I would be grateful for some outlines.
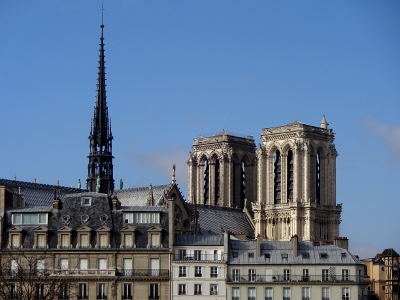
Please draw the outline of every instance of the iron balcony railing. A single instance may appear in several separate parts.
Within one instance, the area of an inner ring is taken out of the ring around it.
[[[321,275],[310,275],[306,277],[302,275],[246,275],[240,275],[242,276],[234,275],[227,275],[227,282],[230,283],[234,282],[245,283],[253,282],[257,283],[264,283],[273,282],[277,283],[292,282],[297,282],[302,283],[306,282],[319,283],[317,282],[326,283],[345,283],[349,284],[354,283],[362,283],[369,284],[370,280],[369,276],[350,275],[343,279],[342,276],[336,276],[330,275],[329,278],[323,278],[326,280],[321,280],[323,279]]]
[[[218,254],[204,254],[190,255],[174,254],[173,259],[174,257],[174,261],[225,261],[225,259],[224,255]]]
[[[169,277],[169,270],[167,269],[123,269],[117,272],[118,276],[138,277]]]

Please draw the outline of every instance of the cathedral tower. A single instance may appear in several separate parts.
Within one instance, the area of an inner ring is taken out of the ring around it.
[[[240,137],[224,131],[217,134],[208,136],[200,136],[194,140],[188,162],[189,168],[189,178],[188,195],[190,203],[230,207],[239,207],[244,208],[246,198],[248,207],[251,208],[251,202],[256,201],[256,167],[255,144],[252,136],[246,136]]]
[[[92,192],[97,192],[109,194],[114,190],[114,186],[112,157],[112,142],[113,138],[111,130],[111,123],[108,116],[108,109],[106,99],[105,66],[104,43],[103,32],[104,26],[102,23],[101,27],[100,48],[98,74],[97,89],[96,104],[89,137],[90,143],[89,147],[90,147],[88,168],[87,189]]]
[[[291,236],[297,234],[301,240],[330,240],[339,235],[341,205],[336,205],[336,162],[337,152],[333,143],[334,135],[332,129],[328,129],[328,124],[324,116],[319,127],[310,126],[297,121],[280,127],[263,129],[261,137],[262,143],[257,151],[258,173],[258,201],[253,206],[256,234],[264,235],[273,240],[289,240]]]

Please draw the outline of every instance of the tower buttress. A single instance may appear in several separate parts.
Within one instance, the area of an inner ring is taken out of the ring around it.
[[[104,41],[103,32],[104,26],[102,22],[101,29],[100,46],[96,102],[89,138],[90,143],[89,148],[89,156],[87,184],[87,189],[92,192],[97,192],[109,194],[114,190],[113,168],[112,143],[113,138],[111,130],[111,122],[108,116],[108,110],[106,98],[105,60],[104,49]]]

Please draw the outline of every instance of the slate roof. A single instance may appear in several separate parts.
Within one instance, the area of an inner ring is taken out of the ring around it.
[[[188,206],[194,213],[197,209],[198,217],[198,222],[200,226],[201,234],[206,235],[216,235],[220,234],[224,231],[229,230],[233,232],[245,232],[248,237],[254,237],[254,232],[250,224],[248,219],[242,209],[230,208],[213,206],[203,205],[198,205],[188,204]]]
[[[4,179],[0,179],[0,185],[4,185],[12,189],[15,194],[18,194],[20,190],[22,196],[25,201],[25,205],[30,207],[37,206],[51,206],[54,198],[54,190],[58,187],[60,190],[60,196],[61,200],[65,199],[66,194],[82,192],[86,190],[76,188],[44,184]]]
[[[146,206],[146,204],[149,192],[149,187],[141,187],[137,188],[131,188],[119,190],[115,190],[113,193],[113,196],[117,196],[118,200],[120,201],[122,206]],[[165,185],[152,186],[153,191],[154,205],[159,206],[164,205],[164,197],[172,187],[172,184]]]
[[[399,257],[399,254],[392,248],[388,248],[390,249],[385,249],[382,253],[381,255],[382,257],[389,256]]]
[[[298,242],[298,255],[294,257],[294,252],[289,241],[262,241],[260,255],[258,258],[256,254],[257,241],[250,241],[230,240],[230,247],[228,263],[232,264],[326,264],[362,264],[362,262],[345,249],[329,244],[322,244],[319,246],[314,246],[313,242]],[[308,253],[309,258],[303,258],[302,252]],[[328,254],[326,258],[321,258],[320,255],[322,253]],[[248,252],[253,252],[255,257],[249,257]],[[269,253],[271,258],[265,258],[264,253]],[[288,258],[282,259],[282,254],[288,254]],[[234,257],[233,252],[237,252],[237,257]],[[345,256],[341,255],[345,252]]]
[[[175,236],[175,241],[174,245],[177,246],[223,246],[224,242],[224,238],[223,234],[217,235],[187,235],[179,234]]]

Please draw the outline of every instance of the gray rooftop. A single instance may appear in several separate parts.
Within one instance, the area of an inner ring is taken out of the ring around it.
[[[178,234],[175,238],[175,242],[174,245],[179,246],[223,246],[224,241],[224,237],[223,234],[217,235],[182,235]]]
[[[120,190],[116,190],[113,192],[113,196],[116,196],[123,206],[145,206],[149,195],[149,187],[140,187],[138,188],[131,188]],[[172,187],[172,184],[168,184],[166,185],[160,185],[151,187],[153,191],[154,205],[159,206],[164,205],[164,197]]]

